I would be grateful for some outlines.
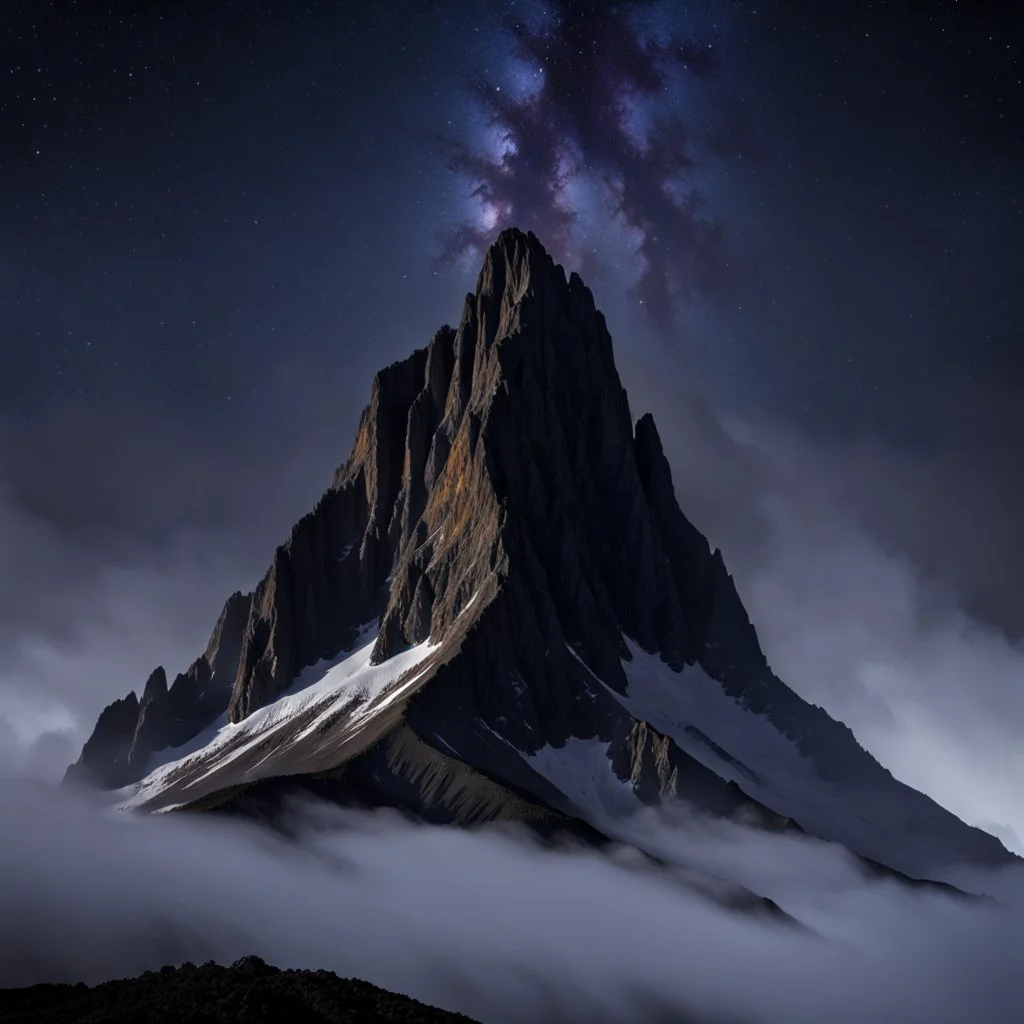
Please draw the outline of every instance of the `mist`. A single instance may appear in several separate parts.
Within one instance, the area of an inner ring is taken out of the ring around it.
[[[702,1021],[837,1022],[879,1019],[947,1021],[1020,1019],[1019,949],[1024,938],[1020,914],[996,903],[918,892],[863,877],[845,851],[826,844],[749,832],[736,825],[653,815],[631,827],[670,861],[755,883],[802,924],[722,908],[691,890],[677,868],[652,866],[626,848],[610,856],[579,848],[541,849],[525,835],[504,829],[471,832],[413,824],[389,813],[357,813],[317,804],[294,804],[283,833],[253,824],[174,814],[145,818],[118,814],[38,785],[11,782],[0,789],[5,841],[0,847],[0,872],[19,883],[0,888],[0,984],[7,986],[47,980],[102,980],[188,960],[229,962],[250,952],[282,967],[325,968],[355,976],[486,1021],[667,1019],[682,1012]]]

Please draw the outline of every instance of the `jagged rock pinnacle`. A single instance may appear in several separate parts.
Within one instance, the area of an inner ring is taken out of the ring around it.
[[[442,326],[424,348],[376,373],[350,454],[315,507],[296,523],[252,594],[230,597],[204,653],[169,686],[161,669],[149,678],[140,704],[134,693],[106,708],[69,777],[116,788],[144,775],[154,752],[185,743],[221,714],[238,724],[293,685],[300,671],[352,649],[371,623],[377,627],[368,661],[376,666],[429,639],[429,654],[373,728],[347,728],[344,709],[266,738],[249,760],[227,758],[218,771],[182,772],[176,802],[252,781],[251,772],[316,775],[342,768],[352,787],[343,796],[416,808],[457,805],[467,816],[500,805],[519,815],[543,807],[574,815],[572,800],[530,765],[541,750],[561,751],[574,739],[601,750],[619,781],[641,801],[687,797],[714,813],[750,812],[769,824],[778,817],[690,751],[690,729],[668,713],[657,726],[633,716],[628,669],[638,653],[677,671],[691,665],[729,715],[748,713],[807,763],[815,779],[873,792],[901,786],[856,743],[851,731],[793,693],[771,672],[725,562],[680,509],[660,437],[650,415],[635,421],[617,371],[606,321],[580,278],[555,263],[534,235],[509,228],[490,246],[457,328]],[[915,814],[942,835],[950,816],[915,793]],[[707,736],[699,741],[706,758],[743,768],[739,759]],[[973,832],[964,842],[997,860],[998,842]],[[685,674],[665,684],[682,688]]]

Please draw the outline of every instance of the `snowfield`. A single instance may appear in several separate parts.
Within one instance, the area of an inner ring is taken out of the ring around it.
[[[378,665],[369,663],[376,637],[377,623],[370,623],[360,631],[360,646],[338,659],[323,662],[302,671],[288,690],[235,725],[222,717],[184,746],[160,752],[164,760],[138,783],[119,792],[119,809],[143,808],[158,800],[161,806],[152,809],[168,810],[188,800],[169,804],[159,799],[186,781],[185,789],[189,800],[213,791],[220,785],[245,783],[277,774],[289,774],[288,763],[304,747],[312,758],[323,748],[323,736],[328,733],[337,745],[365,730],[372,719],[410,694],[427,670],[409,677],[409,673],[438,647],[429,643],[418,644]],[[305,770],[317,770],[312,763]]]

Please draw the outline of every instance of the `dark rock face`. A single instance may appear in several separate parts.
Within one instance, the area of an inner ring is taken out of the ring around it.
[[[78,782],[105,788],[117,788],[128,783],[131,777],[129,762],[131,745],[139,718],[139,703],[134,690],[125,697],[110,704],[101,713],[92,734],[85,744],[79,760],[69,767],[65,777],[66,781]]]
[[[424,464],[428,454],[424,446],[438,421],[446,381],[451,371],[453,331],[443,327],[427,348],[377,374],[373,382],[370,405],[364,410],[351,457],[336,473],[334,483],[311,513],[297,523],[286,543],[277,550],[272,567],[257,588],[243,638],[241,659],[229,707],[230,720],[239,721],[289,685],[297,671],[352,646],[360,626],[380,617],[387,602],[388,578],[400,546],[419,516],[414,511],[425,501]],[[433,596],[424,586],[409,593],[408,629],[422,639],[429,627],[429,613]]]

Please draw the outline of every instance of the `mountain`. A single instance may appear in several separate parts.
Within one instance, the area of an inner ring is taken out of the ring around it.
[[[228,967],[210,963],[200,966],[189,964],[148,972],[135,979],[110,981],[89,989],[86,985],[44,984],[18,989],[0,989],[0,1019],[11,1024],[160,1024],[171,1020],[178,1024],[215,1024],[233,1022],[248,1024],[274,1024],[285,1019],[299,1024],[383,1024],[396,1021],[425,1024],[474,1024],[467,1016],[438,1009],[358,980],[340,979],[328,971],[277,970],[256,957],[247,957]]]
[[[123,805],[157,811],[175,807],[247,807],[298,787],[341,801],[404,807],[431,821],[527,820],[539,827],[576,821],[612,837],[641,806],[680,800],[707,813],[741,818],[771,828],[798,828],[917,878],[955,861],[994,863],[1010,858],[1000,843],[896,780],[859,745],[849,729],[795,694],[771,671],[723,559],[681,510],[657,428],[649,415],[634,422],[603,317],[578,275],[565,276],[534,236],[508,229],[492,245],[456,331],[442,326],[427,346],[376,374],[351,453],[316,506],[295,525],[253,593],[229,597],[205,653],[168,687],[163,669],[154,671],[138,700],[134,693],[106,708],[66,780],[123,791]]]

